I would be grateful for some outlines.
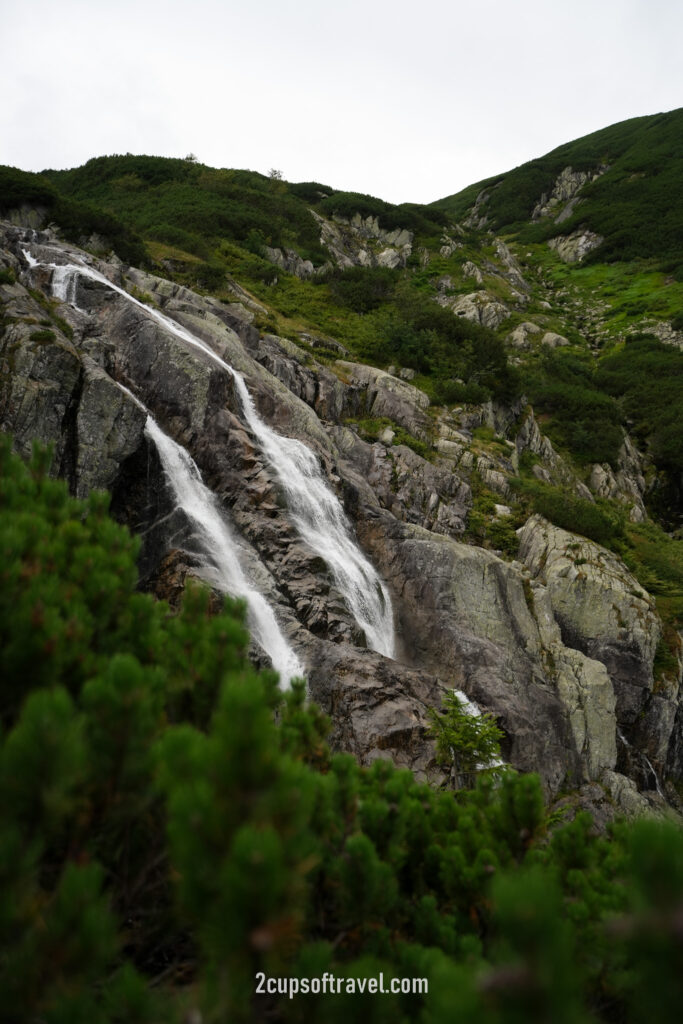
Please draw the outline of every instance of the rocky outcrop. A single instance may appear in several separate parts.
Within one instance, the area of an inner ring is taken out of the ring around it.
[[[673,323],[660,321],[656,321],[650,318],[646,318],[638,325],[637,330],[654,335],[661,343],[668,344],[683,350],[683,331],[674,329]]]
[[[346,415],[364,415],[379,418],[385,417],[392,420],[418,438],[426,441],[431,438],[431,422],[425,411],[430,403],[427,395],[409,383],[386,372],[370,366],[339,360],[335,365],[346,384],[351,386],[351,392],[347,392]]]
[[[358,266],[383,266],[393,268],[404,267],[412,252],[413,233],[405,229],[399,228],[388,230],[380,227],[377,217],[370,216],[363,218],[360,214],[356,214],[349,220],[339,217],[329,220],[312,210],[312,215],[318,223],[321,231],[320,242],[330,253],[333,264],[342,269]]]
[[[594,498],[588,487],[579,479],[574,471],[555,450],[550,439],[543,435],[531,409],[523,420],[515,438],[515,453],[514,464],[518,468],[520,457],[526,452],[537,457],[539,461],[531,466],[531,472],[540,481],[571,489],[582,499],[593,502]]]
[[[615,555],[594,543],[558,528],[533,515],[520,533],[519,557],[530,570],[532,577],[545,585],[565,643],[605,665],[615,688],[619,721],[631,727],[647,703],[653,686],[653,663],[661,628],[653,601]]]
[[[604,238],[596,233],[589,230],[578,230],[566,236],[558,236],[548,241],[548,246],[555,251],[562,260],[567,263],[574,263],[581,262],[587,254],[602,244]]]
[[[450,297],[443,294],[437,296],[437,302],[441,305],[452,310],[455,315],[492,329],[497,329],[500,325],[509,315],[509,310],[505,305],[485,292],[475,292],[462,296]]]
[[[532,221],[537,221],[547,217],[553,217],[556,223],[561,223],[569,218],[580,201],[579,193],[584,186],[596,179],[609,168],[602,165],[592,171],[574,171],[569,165],[560,173],[550,193],[544,193],[532,212]]]
[[[344,481],[347,506],[354,509],[378,503],[380,507],[389,511],[397,520],[415,524],[439,534],[457,536],[463,533],[472,500],[470,486],[453,471],[449,464],[437,465],[427,461],[404,445],[368,444],[347,428],[338,428],[331,434],[340,454],[340,472]]]
[[[483,285],[484,281],[482,273],[474,263],[470,261],[464,261],[462,268],[462,272],[464,276],[473,278],[478,285]],[[452,282],[450,282],[450,278],[447,278],[449,283],[452,288]]]
[[[531,288],[524,275],[520,265],[508,246],[500,239],[496,239],[495,244],[495,248],[498,259],[502,265],[502,271],[498,271],[508,282],[515,291],[515,294],[518,301],[526,301],[527,295]]]
[[[676,689],[655,692],[651,667],[660,628],[648,598],[613,555],[533,518],[521,531],[520,563],[504,562],[493,553],[461,542],[472,501],[466,471],[476,466],[486,483],[503,494],[520,453],[533,450],[550,472],[561,474],[563,464],[530,415],[499,456],[470,447],[468,432],[485,422],[501,433],[512,432],[521,410],[493,406],[452,412],[433,422],[426,394],[393,374],[344,360],[323,368],[307,350],[274,335],[260,335],[242,302],[226,305],[154,276],[113,265],[96,264],[117,285],[131,285],[210,349],[208,353],[100,282],[80,277],[72,305],[55,306],[29,295],[26,284],[49,293],[50,270],[29,267],[19,252],[26,236],[6,228],[3,241],[20,283],[1,285],[5,324],[1,344],[0,409],[4,429],[15,433],[17,447],[26,452],[34,435],[55,442],[56,466],[77,494],[104,485],[112,491],[112,511],[142,535],[141,579],[176,603],[186,577],[212,578],[195,527],[174,505],[154,450],[144,435],[144,412],[120,385],[131,390],[172,437],[189,451],[239,538],[248,572],[272,606],[283,631],[306,662],[311,693],[332,716],[334,745],[355,752],[365,763],[387,756],[425,778],[440,779],[426,731],[427,709],[455,686],[495,715],[505,734],[504,755],[517,769],[539,771],[549,796],[570,784],[607,785],[630,801],[632,792],[620,773],[628,770],[645,790],[653,789],[636,754],[649,757],[657,770],[672,774],[683,760],[683,733]],[[324,560],[302,541],[279,480],[247,423],[232,375],[211,356],[212,351],[243,375],[258,412],[274,430],[303,441],[315,453],[329,483],[343,501],[361,545],[387,583],[394,604],[399,650],[394,661],[370,651]],[[353,417],[386,419],[428,443],[438,431],[439,454],[430,462],[396,441],[391,425],[378,443],[367,444],[345,420]],[[30,240],[34,255],[45,263],[67,259],[70,249],[46,238]],[[629,762],[619,744],[618,726],[634,752]],[[36,338],[46,317],[54,327]]]
[[[526,321],[521,323],[510,332],[506,339],[511,346],[518,349],[527,349],[531,348],[531,339],[540,334],[542,330],[536,323]]]
[[[293,250],[289,249],[272,248],[268,246],[264,246],[263,254],[265,258],[288,273],[292,274],[304,280],[310,278],[314,273],[314,265],[310,260],[306,260]]]
[[[491,710],[506,732],[505,757],[522,771],[536,763],[549,793],[556,792],[567,775],[594,777],[607,765],[613,768],[616,758],[614,737],[613,694],[604,668],[575,651],[565,650],[547,604],[529,597],[523,572],[485,551],[430,534],[416,526],[382,523],[377,517],[362,524],[360,530],[394,592],[401,594],[399,613],[406,655]],[[560,664],[552,664],[552,653],[557,654]]]
[[[644,501],[647,488],[644,472],[644,460],[629,438],[626,436],[619,452],[618,463],[616,471],[607,463],[592,465],[588,486],[597,497],[614,499],[629,505],[629,517],[632,522],[643,522],[647,517]]]
[[[570,344],[569,340],[562,335],[552,332],[546,332],[541,339],[541,344],[550,348],[554,348],[566,346]]]
[[[482,230],[486,225],[488,221],[488,216],[483,209],[490,195],[490,190],[484,188],[477,196],[471,210],[466,219],[463,220],[463,227],[470,229]]]

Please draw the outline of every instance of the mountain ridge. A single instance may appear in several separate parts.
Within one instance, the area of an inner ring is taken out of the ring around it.
[[[580,567],[616,557],[630,589],[654,616],[635,671],[650,735],[631,719],[628,672],[610,667],[626,734],[675,787],[679,759],[676,728],[665,732],[654,710],[660,698],[673,707],[680,673],[683,572],[679,526],[683,454],[680,449],[681,361],[677,323],[682,287],[652,260],[592,264],[568,234],[563,251],[538,234],[539,224],[495,234],[483,223],[485,201],[475,202],[461,221],[348,193],[324,194],[315,182],[292,187],[278,177],[209,169],[189,160],[114,156],[56,176],[72,183],[64,198],[81,217],[71,228],[100,257],[108,244],[89,220],[97,195],[108,197],[107,217],[123,216],[147,248],[146,266],[140,269],[110,258],[97,265],[139,302],[170,311],[220,348],[228,329],[232,355],[268,384],[260,398],[273,423],[316,444],[354,519],[359,536],[398,594],[411,591],[420,554],[445,537],[462,546],[451,570],[468,588],[476,565],[499,580],[488,599],[501,611],[498,625],[513,660],[520,657],[513,634],[534,632],[517,600],[522,595],[535,622],[555,583],[540,573],[537,611],[530,568],[519,563],[520,551],[533,550],[526,523],[550,522],[547,547],[593,545],[562,566],[578,582],[588,576]],[[68,324],[78,342],[73,358],[90,381],[92,357],[98,330],[120,349],[113,363],[99,354],[100,369],[122,384],[144,386],[126,329],[111,326],[107,309],[118,301],[90,289],[76,305],[91,309],[90,321],[45,304],[42,315],[8,311],[4,329],[6,367],[17,365],[12,346],[19,343],[29,366],[41,334],[46,354]],[[233,508],[239,473],[214,453],[207,462],[193,405],[171,395],[171,376],[148,399],[178,443],[187,445]],[[465,672],[471,694],[504,718],[520,765],[532,764],[520,746],[520,711],[505,702],[504,687],[477,681],[470,654],[455,665],[433,636],[435,652],[413,640],[415,664],[439,676]],[[335,598],[326,612],[310,596],[326,586],[297,554],[293,561],[305,575],[308,597],[296,597],[294,618],[311,615],[323,634],[348,644],[353,633]],[[534,199],[540,221],[582,196],[596,182],[564,167],[560,184]],[[255,504],[241,509],[240,529],[260,535],[261,556],[282,574],[279,557],[255,513],[275,485],[247,484]],[[580,616],[572,618],[557,605],[549,613],[584,656],[610,658]],[[121,497],[129,485],[136,494],[143,483],[121,463],[114,476],[115,504],[124,520],[138,522],[144,511]],[[17,444],[28,447],[28,427],[12,407],[17,387],[31,389],[31,374],[16,381],[8,368],[5,429],[21,429]],[[49,416],[64,472],[78,488],[80,451]],[[4,285],[29,281],[18,238],[8,227]],[[543,652],[561,641],[549,633],[534,655],[535,672],[548,688],[554,673]],[[588,763],[615,768],[615,751],[594,733]],[[568,769],[562,752],[541,768],[552,790]],[[162,534],[142,576],[165,592],[159,562]],[[479,651],[484,627],[460,609],[461,627]],[[34,179],[4,173],[16,190],[0,202],[16,204]],[[58,212],[61,195],[50,181],[32,196]],[[667,384],[649,388],[646,410],[640,400],[642,374],[657,373]],[[428,608],[457,600],[432,579]],[[634,644],[635,622],[625,604],[617,615]],[[39,232],[20,236],[49,248],[57,238]],[[507,589],[514,594],[514,630],[505,611]],[[299,587],[285,573],[278,587],[296,596]],[[560,225],[564,232],[581,209],[580,203]],[[574,654],[557,657],[566,675]],[[97,451],[97,442],[83,437],[83,451]],[[49,274],[36,275],[42,290],[49,289]],[[648,777],[638,767],[635,777],[648,789]],[[42,331],[21,333],[33,319]],[[600,575],[591,592],[600,604]],[[185,249],[153,236],[184,241]],[[428,556],[436,580],[438,557]],[[31,428],[45,431],[31,413]]]

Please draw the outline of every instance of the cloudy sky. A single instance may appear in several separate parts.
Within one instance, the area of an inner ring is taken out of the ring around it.
[[[366,192],[393,201],[429,202],[544,153],[565,142],[626,118],[683,106],[683,4],[678,0],[483,0],[253,0],[115,0],[0,0],[2,35],[0,67],[0,162],[31,170],[77,166],[95,155],[130,152],[182,157],[191,151],[210,166],[248,168],[266,173],[274,166],[290,181],[315,180],[342,189]]]

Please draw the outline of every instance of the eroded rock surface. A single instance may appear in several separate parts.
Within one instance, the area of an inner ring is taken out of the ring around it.
[[[468,474],[473,470],[506,500],[516,461],[528,449],[553,480],[563,481],[568,470],[530,413],[519,423],[521,407],[456,410],[433,421],[425,393],[390,373],[342,360],[326,368],[292,342],[257,331],[252,310],[238,299],[227,306],[157,277],[114,264],[95,263],[103,275],[122,288],[133,286],[242,375],[260,415],[273,429],[304,442],[314,451],[330,486],[343,502],[359,542],[390,588],[399,646],[395,661],[370,651],[325,562],[302,541],[276,473],[248,426],[232,375],[206,352],[169,331],[145,309],[97,281],[79,278],[70,304],[41,304],[26,287],[50,294],[51,270],[30,267],[20,251],[26,244],[43,264],[91,258],[45,236],[36,239],[12,227],[3,230],[4,260],[18,275],[18,283],[0,285],[6,324],[0,343],[0,417],[25,455],[34,437],[55,443],[56,468],[77,495],[99,486],[112,490],[112,511],[143,537],[142,582],[176,603],[187,576],[208,576],[200,542],[187,518],[175,509],[158,460],[144,433],[145,413],[123,386],[148,408],[166,432],[189,451],[240,539],[249,573],[273,607],[282,629],[306,663],[311,693],[333,717],[333,743],[367,762],[387,756],[425,778],[440,779],[426,730],[428,708],[439,703],[445,688],[458,688],[495,715],[505,733],[504,755],[517,769],[538,771],[550,796],[568,785],[605,786],[620,807],[647,804],[655,784],[646,774],[645,756],[663,776],[683,775],[683,721],[676,687],[654,693],[652,665],[660,628],[651,600],[614,556],[533,516],[521,531],[520,562],[512,563],[462,541],[472,500]],[[436,439],[439,454],[430,462],[396,441],[390,426],[376,444],[361,439],[352,419],[385,418],[429,445]],[[496,456],[473,453],[470,432],[482,424],[515,438]],[[626,450],[623,473],[636,474],[637,457]],[[54,316],[57,312],[71,327],[63,331]],[[594,488],[612,486],[606,476]]]

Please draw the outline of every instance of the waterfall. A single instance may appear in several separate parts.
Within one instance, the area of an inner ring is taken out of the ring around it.
[[[299,440],[280,436],[260,419],[242,377],[233,374],[246,420],[269,463],[275,471],[284,490],[295,525],[308,546],[323,558],[331,569],[336,585],[345,598],[356,620],[363,629],[371,648],[389,657],[394,655],[393,617],[389,595],[370,562],[365,557],[353,539],[341,504],[322,476],[317,459],[311,450]]]
[[[242,376],[221,359],[208,345],[157,310],[145,305],[90,267],[75,264],[61,265],[49,264],[54,269],[53,286],[55,296],[71,303],[75,302],[77,276],[81,275],[101,283],[141,309],[179,339],[200,350],[233,377],[247,422],[284,490],[295,525],[305,543],[328,564],[338,588],[358,624],[364,630],[369,647],[388,657],[393,657],[395,646],[392,609],[389,594],[374,568],[355,542],[341,504],[325,480],[313,452],[298,440],[280,436],[260,419]]]
[[[198,468],[188,453],[161,430],[152,417],[148,414],[144,433],[154,444],[159,454],[164,472],[178,506],[185,512],[200,536],[207,558],[215,571],[215,583],[222,592],[246,600],[248,612],[248,624],[253,636],[269,656],[284,686],[293,678],[304,675],[304,669],[282,634],[270,606],[261,593],[249,585],[240,565],[239,550],[230,530],[222,515],[215,496],[203,483]]]
[[[661,787],[659,776],[651,762],[642,750],[636,750],[636,754],[642,758],[654,779],[656,791],[658,795],[666,799]],[[631,745],[619,727],[617,725],[617,734],[619,738],[626,747],[633,750],[632,745]]]
[[[68,265],[54,266],[52,281],[52,288],[53,296],[61,301],[66,302],[78,309],[76,302],[77,274],[74,273],[72,267]]]
[[[156,446],[165,476],[177,503],[190,520],[203,543],[205,557],[213,570],[210,581],[220,592],[246,600],[248,623],[252,635],[269,656],[283,686],[287,686],[293,678],[304,676],[304,668],[282,634],[270,606],[260,592],[249,586],[241,566],[238,546],[222,514],[216,497],[203,483],[200,472],[189,453],[164,433],[141,401],[124,385],[114,380],[117,387],[131,399],[146,415],[145,435]]]

